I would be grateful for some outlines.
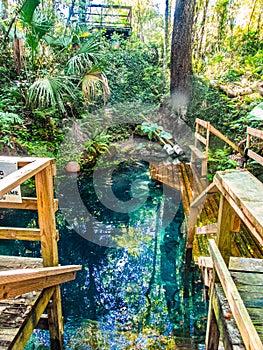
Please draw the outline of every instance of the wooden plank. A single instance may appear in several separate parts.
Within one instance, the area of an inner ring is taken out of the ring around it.
[[[40,241],[40,229],[33,229],[21,228],[1,227],[0,230],[0,239],[15,240],[38,241]]]
[[[216,324],[219,330],[222,341],[223,342],[224,350],[231,350],[236,349],[241,350],[245,349],[243,342],[235,321],[233,317],[229,317],[231,313],[228,303],[225,300],[225,296],[221,287],[220,289],[217,283],[214,286],[212,295],[210,297],[210,305],[214,313]],[[209,345],[207,350],[212,350],[219,348],[211,344],[209,349]],[[211,336],[213,337],[211,329],[210,331]],[[208,344],[210,339],[206,339]]]
[[[198,118],[196,118],[196,124],[198,124],[204,127],[204,128],[208,128],[208,127],[210,124],[211,123]]]
[[[198,264],[199,268],[204,268],[204,267],[206,268],[213,269],[213,262],[211,257],[201,256],[199,257],[198,258]]]
[[[28,157],[10,156],[0,156],[0,162],[17,162],[19,167],[24,166],[35,161],[36,160],[40,158],[35,157]]]
[[[250,286],[262,286],[263,288],[263,274],[261,273],[254,272],[254,273],[249,272],[231,271],[231,275],[234,279],[237,286],[238,288],[239,284]]]
[[[214,224],[209,224],[204,226],[198,227],[196,227],[195,232],[197,234],[213,234],[217,233],[218,228],[218,224],[216,223],[212,223]]]
[[[247,127],[247,133],[251,135],[259,138],[263,140],[263,130],[257,129],[251,127]]]
[[[25,346],[31,335],[33,331],[36,327],[40,318],[48,304],[55,290],[55,287],[50,287],[44,290],[43,290],[37,301],[29,312],[27,320],[25,321],[14,339],[13,340],[10,347],[13,350],[20,350],[25,347]]]
[[[245,170],[241,171],[232,171],[218,172],[214,178],[214,182],[220,191],[225,197],[241,219],[261,245],[263,246],[263,217],[262,213],[263,203],[263,184],[249,172]],[[249,188],[249,191],[245,190]]]
[[[15,269],[26,268],[30,268],[28,267],[34,268],[39,267],[43,267],[43,262],[41,258],[33,258],[16,256],[12,256],[0,255],[0,271],[5,270]]]
[[[207,142],[206,138],[205,138],[201,135],[199,133],[195,133],[195,139],[200,140],[198,141],[202,142],[205,146]]]
[[[45,158],[39,158],[32,162],[33,163],[28,164],[12,173],[8,175],[4,178],[0,180],[0,198],[8,192],[17,186],[21,185],[22,183],[31,177],[35,175],[40,171],[49,165],[53,162],[53,159]]]
[[[239,294],[236,286],[231,276],[216,244],[213,239],[209,239],[209,250],[218,276],[222,285],[227,298],[234,317],[239,329],[246,348],[253,350],[263,350],[263,346],[258,334],[253,324],[241,298]]]
[[[31,269],[22,269],[6,271],[0,271],[0,299],[6,299],[32,291],[39,290],[75,279],[76,271],[80,270],[82,266],[74,265],[67,266],[60,266],[43,268]]]
[[[36,229],[21,228],[1,227],[0,228],[0,239],[15,240],[36,241],[41,241],[40,229],[34,228]],[[59,233],[57,229],[56,231],[56,241],[58,241],[59,237]]]
[[[209,129],[211,133],[212,133],[224,141],[231,146],[231,147],[242,155],[244,154],[244,152],[241,148],[236,145],[224,135],[218,130],[215,128],[210,124]]]
[[[245,349],[243,341],[239,331],[235,320],[232,316],[232,312],[226,299],[225,294],[221,285],[215,282],[213,297],[212,295],[211,300],[220,332],[224,347],[225,350],[229,349],[230,350],[239,349],[237,350]]]
[[[195,153],[195,154],[198,158],[202,160],[206,160],[206,156],[203,152],[193,145],[189,145],[190,150]]]
[[[229,266],[229,270],[234,271],[239,271],[254,272],[263,273],[263,259],[248,258],[240,257],[230,257]]]
[[[195,198],[191,204],[191,207],[200,207],[198,206],[203,205],[207,197],[207,195],[213,194],[219,191],[218,190],[218,189],[214,183],[211,183],[209,186],[204,189],[202,193],[201,193]]]
[[[44,266],[54,266],[58,265],[58,253],[56,227],[55,217],[52,204],[53,204],[53,186],[52,167],[48,166],[40,172],[37,173],[35,177],[37,198],[38,210],[38,219],[40,230],[41,239],[41,243],[43,262]]]
[[[9,208],[12,209],[16,209],[37,210],[37,200],[36,198],[22,197],[22,203],[1,202],[0,203],[0,208],[4,208],[5,209]],[[55,212],[58,210],[58,200],[56,199],[54,199],[53,207]]]
[[[251,158],[258,162],[259,164],[263,165],[263,157],[259,155],[255,152],[249,149],[248,148],[248,152],[247,155]]]
[[[60,285],[56,286],[55,291],[53,295],[51,303],[50,302],[47,309],[48,315],[49,325],[50,337],[51,345],[51,349],[62,349],[64,341],[64,329],[62,313],[61,296]]]

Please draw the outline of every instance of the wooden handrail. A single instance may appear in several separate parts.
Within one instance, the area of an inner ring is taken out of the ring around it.
[[[22,184],[23,182],[32,177],[53,163],[53,159],[49,158],[39,158],[19,169],[6,176],[4,179],[0,180],[0,198],[4,196],[7,193],[16,187]]]
[[[212,238],[208,240],[209,245],[209,249],[217,275],[221,283],[227,298],[234,317],[245,345],[247,349],[256,350],[263,350],[263,346],[258,334],[253,324],[246,308],[238,291],[236,286],[226,265],[214,240]]]

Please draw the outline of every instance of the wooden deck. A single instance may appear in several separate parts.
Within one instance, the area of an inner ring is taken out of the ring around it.
[[[36,241],[40,241],[42,258],[38,259],[20,257],[0,256],[0,349],[15,349],[20,350],[24,348],[33,331],[39,324],[41,318],[46,320],[46,326],[50,333],[51,350],[60,350],[64,349],[62,308],[61,303],[60,284],[75,279],[76,273],[82,267],[77,265],[59,266],[57,241],[60,233],[56,230],[55,213],[58,206],[53,194],[53,176],[55,172],[54,160],[49,158],[11,157],[0,157],[1,172],[0,185],[0,208],[13,209],[36,210],[38,215],[38,222],[39,228],[11,227],[0,227],[0,239]],[[33,179],[36,189],[36,198],[23,197],[23,193],[17,198],[17,202],[13,202],[9,193],[21,191],[18,187],[29,179]],[[42,316],[45,310],[47,312],[48,320]]]

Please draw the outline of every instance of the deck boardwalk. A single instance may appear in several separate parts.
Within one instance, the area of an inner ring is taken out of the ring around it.
[[[11,348],[11,344],[18,334],[21,327],[22,327],[30,313],[30,312],[36,303],[40,295],[40,291],[32,293],[32,292],[10,299],[0,300],[0,350]],[[14,257],[0,255],[0,271],[4,271],[12,269],[25,268],[23,269],[38,267],[43,267],[42,259],[34,258]]]

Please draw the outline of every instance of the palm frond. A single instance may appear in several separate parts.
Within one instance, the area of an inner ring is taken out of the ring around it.
[[[102,55],[99,43],[96,42],[92,40],[90,40],[83,45],[72,58],[71,57],[67,63],[67,68],[68,74],[81,75],[85,74],[86,71],[90,69],[92,65],[97,63],[99,59]]]
[[[98,69],[97,70],[95,66],[83,77],[82,82],[82,92],[85,98],[89,100],[94,98],[94,97],[99,89],[102,88],[103,92],[104,104],[107,100],[110,94],[110,90],[108,84],[107,78],[106,77],[101,70]]]
[[[72,83],[65,77],[45,77],[39,79],[32,84],[28,90],[27,101],[28,106],[35,108],[40,108],[51,107],[57,109],[60,109],[64,113],[66,112],[65,107],[65,100],[69,98],[73,99],[75,98],[74,87]]]

